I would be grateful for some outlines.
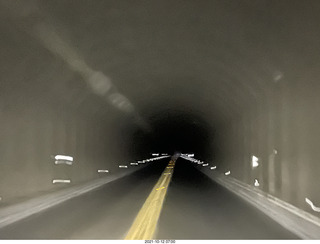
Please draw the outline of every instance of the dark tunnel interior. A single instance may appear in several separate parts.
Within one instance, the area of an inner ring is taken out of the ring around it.
[[[194,154],[194,158],[204,162],[221,175],[229,174],[231,178],[294,206],[318,219],[320,210],[306,201],[311,199],[315,205],[320,206],[319,182],[320,132],[319,127],[320,77],[320,0],[200,0],[161,0],[77,0],[50,1],[46,0],[0,0],[0,208],[41,193],[64,189],[102,178],[99,172],[106,169],[111,177],[120,175],[125,171],[119,166],[132,163],[151,158],[153,153],[173,155],[178,152]],[[190,180],[192,168],[186,163],[185,169],[177,164],[177,182],[198,185]],[[72,166],[57,166],[55,160],[56,155],[66,155],[74,160]],[[152,170],[144,168],[137,176],[149,183],[147,174],[156,175]],[[59,187],[52,182],[61,178],[71,180],[69,185]],[[209,182],[199,178],[205,188]],[[158,171],[163,166],[154,166]]]
[[[199,116],[191,112],[193,111],[179,111],[179,109],[165,109],[159,106],[155,113],[147,117],[146,118],[152,129],[147,131],[144,130],[138,127],[132,132],[132,136],[128,138],[128,145],[131,145],[133,151],[137,157],[144,155],[150,155],[150,152],[164,152],[172,155],[176,152],[195,153],[199,159],[211,158],[213,153],[212,151],[213,129]]]

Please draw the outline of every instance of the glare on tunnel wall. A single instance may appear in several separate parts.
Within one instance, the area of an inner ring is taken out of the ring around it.
[[[252,158],[252,167],[254,168],[259,166],[258,160],[260,160],[258,158],[253,155]]]

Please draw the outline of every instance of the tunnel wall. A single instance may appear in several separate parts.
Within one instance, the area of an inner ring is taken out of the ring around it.
[[[82,113],[69,107],[65,104],[60,106],[59,103],[49,105],[47,101],[36,99],[37,94],[26,94],[18,96],[17,89],[6,96],[1,96],[0,119],[1,126],[0,135],[0,195],[3,202],[19,197],[36,194],[42,191],[46,191],[52,189],[57,189],[100,177],[96,170],[101,169],[109,169],[111,174],[117,170],[114,160],[119,159],[113,151],[114,147],[112,142],[113,134],[113,130],[107,130],[112,119],[104,120],[95,116]],[[58,154],[74,156],[74,161],[72,166],[64,165],[55,165],[53,157]],[[70,179],[72,184],[66,184],[62,186],[52,184],[52,179]],[[15,97],[15,104],[7,100]]]
[[[313,211],[304,199],[309,198],[317,207],[320,203],[320,197],[318,193],[320,165],[319,160],[320,152],[318,148],[320,144],[320,134],[318,126],[320,121],[320,117],[317,107],[320,102],[320,97],[316,94],[320,87],[317,81],[318,73],[310,69],[308,72],[291,79],[283,80],[274,86],[271,91],[266,94],[266,98],[253,102],[253,106],[240,116],[217,129],[218,142],[217,146],[218,150],[216,162],[221,172],[231,171],[231,176],[248,184],[253,185],[256,178],[259,182],[262,190],[311,213],[318,216],[320,214]],[[259,167],[252,168],[252,156],[258,157]]]

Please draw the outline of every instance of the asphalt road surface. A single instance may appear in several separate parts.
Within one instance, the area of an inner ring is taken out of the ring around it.
[[[158,224],[155,239],[298,239],[297,237],[235,195],[229,192],[196,169],[193,164],[180,158],[176,164],[172,180],[169,186]],[[146,167],[130,175],[112,182],[100,188],[70,200],[4,228],[0,229],[0,239],[124,239],[139,211],[170,160],[168,158],[153,163]]]

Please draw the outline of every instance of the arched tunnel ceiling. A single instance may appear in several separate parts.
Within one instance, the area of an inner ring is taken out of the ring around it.
[[[1,60],[8,68],[2,72],[4,76],[13,78],[23,74],[27,83],[17,85],[22,93],[29,89],[31,94],[36,91],[45,97],[49,96],[63,100],[73,106],[105,116],[113,109],[90,90],[81,77],[66,65],[65,61],[51,53],[35,36],[32,28],[35,23],[43,23],[53,27],[62,39],[74,49],[90,68],[103,73],[132,104],[144,120],[151,122],[157,112],[166,109],[196,115],[207,124],[213,126],[217,123],[222,123],[236,117],[260,100],[266,99],[270,90],[274,89],[279,82],[293,82],[295,76],[306,67],[313,65],[318,53],[314,51],[319,35],[318,24],[320,3],[316,1],[220,1],[130,1],[69,1],[2,1],[1,13],[2,19],[0,28],[9,34],[1,38],[2,46],[6,46]],[[19,66],[16,61],[20,56],[22,61]]]

